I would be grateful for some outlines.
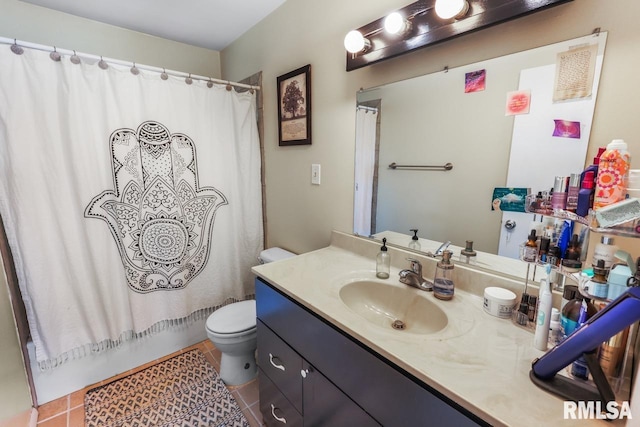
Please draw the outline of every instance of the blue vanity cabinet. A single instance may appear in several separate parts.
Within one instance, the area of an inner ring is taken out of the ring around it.
[[[335,426],[346,425],[350,427],[370,425],[345,418],[322,419],[335,414],[335,406],[322,406],[324,396],[330,397],[337,392],[348,400],[361,414],[383,426],[454,426],[458,427],[475,426],[489,426],[489,424],[414,377],[270,285],[257,277],[256,286],[257,315],[259,320],[258,339],[258,363],[263,376],[263,367],[268,361],[265,357],[263,346],[266,339],[274,339],[261,334],[261,327],[276,335],[277,339],[284,343],[302,358],[302,371],[309,370],[298,390],[301,395],[290,395],[287,400],[296,401],[302,399],[304,426]],[[304,382],[317,373],[319,379],[316,391],[308,391]],[[262,410],[265,422],[271,415]],[[261,376],[261,409],[263,402],[262,386]],[[333,390],[334,394],[328,393],[323,387]],[[317,417],[313,422],[311,416]]]
[[[258,352],[260,407],[264,422],[269,426],[278,426],[282,425],[298,427],[306,426],[359,427],[379,427],[379,424],[334,385],[312,365],[298,354],[258,319]]]

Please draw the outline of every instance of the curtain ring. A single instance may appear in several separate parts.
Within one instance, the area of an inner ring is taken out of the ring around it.
[[[14,54],[18,55],[22,55],[24,53],[24,49],[20,46],[17,43],[17,39],[14,38],[14,43],[15,44],[11,45],[11,50]]]
[[[232,89],[232,86],[228,80],[226,87],[226,90],[229,91],[233,90]]]
[[[207,81],[207,86],[208,88],[212,88],[213,86],[213,82],[210,77],[208,83]]]
[[[190,72],[187,78],[185,78],[185,82],[187,85],[191,85],[193,82],[193,81],[191,77],[191,73]]]
[[[163,80],[167,80],[169,76],[168,75],[166,72],[166,71],[163,67],[163,71],[160,75],[161,79]]]
[[[101,69],[105,70],[109,67],[106,61],[104,61],[102,56],[100,56],[100,62],[99,60],[98,65]]]
[[[133,62],[133,66],[131,67],[130,72],[134,75],[138,75],[140,72],[138,68],[136,66],[135,62]]]
[[[56,62],[58,62],[61,60],[61,56],[57,51],[56,47],[54,45],[54,49],[53,52],[50,53],[50,59]]]
[[[76,65],[81,63],[81,60],[79,56],[77,55],[75,50],[74,49],[73,54],[70,58],[70,60],[73,64],[77,64]]]

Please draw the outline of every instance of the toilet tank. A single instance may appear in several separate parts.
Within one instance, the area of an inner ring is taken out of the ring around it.
[[[261,252],[258,258],[261,264],[264,264],[285,259],[290,258],[297,255],[291,252],[290,252],[278,247],[271,247],[273,248],[266,249]]]

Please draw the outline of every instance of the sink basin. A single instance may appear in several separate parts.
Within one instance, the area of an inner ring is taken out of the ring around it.
[[[351,282],[342,287],[339,292],[340,299],[353,311],[374,325],[390,330],[397,329],[403,332],[418,334],[432,334],[441,330],[448,324],[448,317],[441,308],[427,298],[428,294],[420,295],[421,291],[408,287],[401,287],[374,281],[365,280]]]

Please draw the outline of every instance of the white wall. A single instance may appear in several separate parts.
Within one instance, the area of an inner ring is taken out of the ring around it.
[[[76,50],[80,52],[88,53],[181,71],[217,78],[221,76],[219,52],[175,42],[54,11],[16,0],[0,0],[0,36]],[[29,409],[32,405],[5,281],[5,273],[0,265],[0,369],[0,421]],[[114,358],[128,359],[128,363],[139,364],[140,357],[150,360],[159,356],[152,353],[166,354],[170,351],[159,350],[156,345],[147,346],[148,354],[135,353],[125,354],[135,350],[135,346],[115,352],[106,362],[96,362],[106,366],[105,371],[124,367],[114,362]],[[194,332],[198,337],[190,339],[204,339],[203,327],[196,325]],[[93,377],[87,376],[83,386],[92,382]],[[176,343],[177,348],[185,347],[184,343]],[[5,45],[0,45],[1,50],[9,47]],[[116,373],[109,371],[108,376]],[[51,375],[44,375],[45,380]]]

